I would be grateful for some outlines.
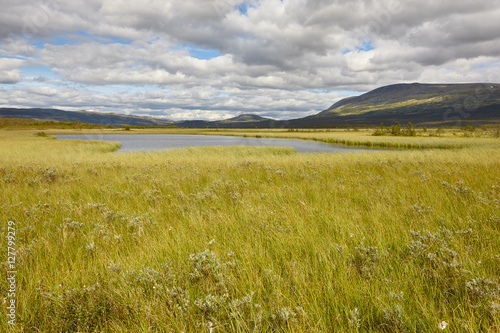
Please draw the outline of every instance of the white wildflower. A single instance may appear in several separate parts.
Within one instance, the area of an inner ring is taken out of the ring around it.
[[[447,326],[448,324],[444,321],[443,321],[439,323],[438,326],[439,329],[444,330]]]

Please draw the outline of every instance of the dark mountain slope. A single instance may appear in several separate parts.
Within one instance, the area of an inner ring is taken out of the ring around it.
[[[300,119],[294,120],[293,124],[319,124],[323,123],[339,125],[346,124],[360,124],[373,125],[382,122],[393,123],[397,122],[404,123],[410,121],[417,125],[437,123],[444,124],[456,123],[459,118],[463,121],[482,122],[486,123],[500,120],[500,84],[421,84],[415,83],[413,84],[399,84],[382,87],[356,97],[351,97],[340,101],[316,115]]]
[[[174,122],[169,120],[157,118],[124,115],[109,113],[103,113],[83,111],[66,111],[55,109],[38,109],[40,108],[30,109],[0,108],[0,117],[5,118],[18,118],[40,120],[45,121],[49,120],[67,122],[72,122],[79,121],[83,123],[120,126],[124,126],[128,125],[133,126],[170,126],[174,124]]]
[[[243,114],[232,118],[220,121],[217,121],[221,123],[228,122],[255,122],[264,121],[268,121],[271,119],[267,118],[261,117],[257,115],[247,114]]]

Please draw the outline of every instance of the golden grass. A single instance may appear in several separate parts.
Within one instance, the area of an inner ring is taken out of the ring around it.
[[[17,262],[17,331],[34,332],[171,332],[437,332],[443,320],[451,332],[495,332],[499,331],[500,276],[500,140],[480,138],[429,138],[441,144],[444,140],[455,149],[381,151],[372,153],[300,154],[284,147],[206,147],[135,153],[108,153],[118,148],[116,143],[103,142],[61,141],[34,136],[32,132],[0,132],[1,231],[6,234],[8,220],[16,222]],[[399,140],[415,144],[426,138],[380,138],[352,132],[309,133],[277,131],[223,131],[228,135],[271,135],[323,140],[334,137],[356,141]],[[8,330],[7,317],[1,316],[0,331]],[[5,240],[0,253],[3,262],[8,255]],[[9,284],[2,278],[0,290],[5,296]],[[200,130],[191,132],[219,134]]]

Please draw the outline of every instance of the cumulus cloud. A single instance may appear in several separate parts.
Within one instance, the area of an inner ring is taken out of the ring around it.
[[[21,79],[20,71],[19,68],[23,65],[24,61],[18,59],[0,58],[0,84],[13,84],[19,82]]]
[[[339,93],[293,92],[278,90],[257,89],[253,90],[242,90],[235,88],[225,89],[185,90],[124,91],[108,94],[97,91],[75,89],[71,88],[55,89],[42,85],[38,87],[15,91],[0,88],[0,107],[37,107],[44,106],[57,107],[68,110],[79,110],[83,109],[102,112],[116,112],[149,116],[164,117],[176,120],[189,119],[209,119],[214,120],[228,118],[238,114],[249,113],[275,118],[288,119],[314,114],[325,105],[330,105],[332,100],[336,100],[348,96]]]
[[[343,1],[339,0],[166,0],[97,0],[64,2],[60,0],[18,0],[6,2],[0,15],[0,83],[11,85],[0,91],[0,103],[22,106],[62,106],[69,108],[161,115],[172,118],[223,118],[249,112],[280,118],[300,117],[323,110],[343,96],[360,93],[387,84],[405,82],[498,82],[500,57],[500,4],[493,0],[436,1],[382,0]],[[51,73],[30,73],[34,68],[43,68]]]

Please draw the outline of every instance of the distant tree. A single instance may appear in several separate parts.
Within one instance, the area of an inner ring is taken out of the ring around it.
[[[401,127],[399,123],[396,125],[392,125],[391,128],[391,133],[392,135],[396,135],[397,136],[401,134]]]
[[[416,131],[414,127],[411,122],[408,122],[406,130],[407,133],[406,134],[410,136],[414,136],[416,135]]]

